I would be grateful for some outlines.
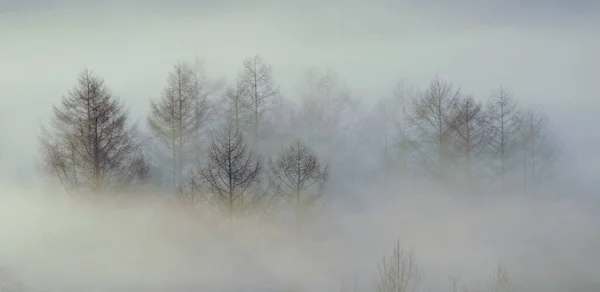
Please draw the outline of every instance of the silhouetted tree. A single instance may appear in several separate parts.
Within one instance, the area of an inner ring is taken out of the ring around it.
[[[313,206],[322,195],[327,178],[328,173],[327,166],[321,166],[316,154],[311,148],[299,139],[282,150],[271,165],[271,171],[274,177],[277,192],[293,205],[297,223],[299,228],[302,226],[304,215],[307,209]]]
[[[410,148],[406,147],[409,138],[407,124],[408,113],[409,105],[408,105],[410,93],[403,82],[399,82],[395,88],[391,97],[385,97],[380,99],[375,105],[369,113],[364,124],[362,135],[365,143],[373,143],[368,147],[380,147],[376,153],[377,157],[377,161],[381,163],[386,177],[396,170],[402,170],[403,175],[409,167]],[[393,181],[398,177],[389,176]]]
[[[184,168],[192,161],[198,150],[198,143],[209,115],[209,104],[208,95],[211,91],[210,84],[200,74],[201,64],[197,63],[193,66],[187,63],[178,63],[173,66],[173,71],[169,73],[166,87],[163,91],[161,99],[157,101],[151,101],[151,113],[146,120],[154,137],[170,151],[172,187],[177,191],[181,187]]]
[[[40,139],[45,169],[50,175],[59,180],[67,190],[90,190],[94,193],[105,191],[116,191],[138,183],[147,177],[148,169],[138,145],[135,140],[137,133],[132,129],[127,128],[127,113],[122,102],[112,96],[103,79],[94,75],[91,71],[85,69],[79,76],[77,85],[62,100],[59,106],[53,105],[52,129],[48,130],[43,127]]]
[[[250,99],[248,97],[248,87],[244,85],[244,81],[239,75],[234,85],[230,86],[227,90],[224,96],[224,100],[227,107],[226,109],[228,120],[238,129],[242,130],[241,126],[249,120],[249,116],[251,105]]]
[[[277,101],[279,90],[272,78],[272,67],[266,63],[260,55],[256,55],[246,59],[243,64],[243,69],[239,76],[240,84],[242,91],[246,96],[246,102],[249,107],[255,137],[258,137],[260,133],[260,124],[265,113],[272,108]]]
[[[558,148],[554,141],[552,133],[549,128],[547,117],[540,110],[528,110],[523,114],[521,122],[521,132],[518,142],[520,150],[520,158],[522,163],[523,185],[523,192],[526,194],[553,178],[556,174],[555,164],[558,158]]]
[[[322,141],[327,138],[327,142],[332,142],[336,140],[335,138],[343,128],[343,122],[353,116],[357,101],[351,96],[350,92],[345,83],[341,80],[336,72],[329,70],[330,71],[321,72],[313,68],[306,71],[300,85],[300,116],[308,130],[308,138],[310,143],[315,140]]]
[[[452,132],[453,120],[456,114],[457,107],[460,96],[459,89],[455,90],[452,84],[443,80],[436,76],[430,83],[428,88],[424,90],[418,90],[413,102],[412,114],[410,116],[409,120],[415,132],[416,139],[419,143],[415,145],[421,153],[422,167],[426,172],[442,181],[446,180],[449,173],[451,163],[452,153],[451,145],[452,141]]]
[[[502,86],[499,91],[492,96],[488,103],[487,112],[489,127],[489,147],[494,157],[499,160],[500,168],[499,173],[502,191],[506,191],[507,184],[506,179],[508,166],[518,152],[517,143],[520,131],[520,112],[511,94]]]
[[[476,101],[473,96],[464,96],[458,102],[456,112],[451,124],[454,139],[453,143],[457,152],[464,160],[464,169],[466,173],[468,186],[471,187],[473,183],[473,169],[478,158],[487,145],[488,141],[487,121],[480,102]]]
[[[230,124],[216,134],[212,141],[206,166],[200,169],[190,182],[193,186],[192,191],[201,193],[208,201],[216,206],[233,221],[235,215],[255,206],[261,198],[258,192],[252,192],[254,186],[260,183],[260,175],[262,168],[261,156],[256,157],[249,151],[241,133],[234,125]]]

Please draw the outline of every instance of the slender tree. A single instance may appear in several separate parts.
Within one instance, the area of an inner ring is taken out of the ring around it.
[[[91,71],[85,69],[79,76],[77,85],[63,98],[59,106],[53,105],[52,129],[42,128],[40,139],[45,169],[51,176],[58,179],[67,190],[90,190],[95,193],[120,190],[138,183],[148,176],[148,168],[143,157],[139,146],[135,140],[136,134],[135,129],[127,129],[127,113],[122,102],[112,96],[103,79],[94,75]]]
[[[229,87],[226,92],[224,96],[224,100],[227,108],[226,110],[228,118],[233,125],[238,129],[242,130],[242,125],[248,121],[248,115],[251,104],[248,95],[249,95],[248,90],[244,83],[244,80],[238,77],[234,85]]]
[[[500,87],[499,91],[491,97],[488,104],[487,113],[489,124],[489,138],[490,145],[489,149],[500,164],[499,176],[500,176],[502,191],[506,191],[507,186],[506,179],[508,166],[518,152],[517,143],[520,131],[520,112],[512,96],[504,87]]]
[[[395,88],[392,96],[381,98],[370,111],[364,123],[364,128],[362,134],[363,137],[369,137],[365,143],[376,143],[376,145],[369,145],[369,147],[380,147],[376,158],[380,161],[386,176],[395,170],[407,170],[409,163],[409,150],[404,147],[408,139],[407,120],[407,98],[409,94],[404,83],[400,82]]]
[[[443,80],[436,76],[430,83],[428,88],[424,90],[418,90],[416,96],[413,101],[412,113],[409,119],[419,142],[417,146],[421,152],[422,165],[425,171],[442,181],[446,181],[450,166],[450,160],[452,156],[451,148],[452,126],[460,96],[459,90],[454,88],[452,84]]]
[[[488,141],[487,121],[483,111],[481,103],[475,100],[473,96],[467,96],[460,98],[458,103],[456,112],[451,124],[454,137],[454,144],[457,153],[459,153],[464,160],[464,167],[466,174],[469,189],[473,183],[473,173],[476,160],[483,151],[487,145]]]
[[[421,278],[420,270],[419,269],[415,262],[413,253],[401,250],[399,240],[394,247],[392,254],[382,259],[378,266],[378,276],[375,283],[375,292],[414,292],[419,287]]]
[[[548,121],[546,116],[539,110],[528,110],[523,115],[522,120],[521,131],[519,139],[520,157],[522,163],[523,185],[523,192],[526,194],[553,178],[556,173],[555,164],[557,160],[559,152],[553,136],[548,126]]]
[[[343,123],[351,118],[355,113],[354,109],[358,103],[351,95],[345,83],[341,80],[336,72],[330,70],[321,72],[313,68],[306,71],[300,85],[300,115],[306,124],[309,135],[309,139],[315,138],[320,139],[339,135],[339,131],[343,129]]]
[[[210,91],[210,85],[201,73],[201,64],[192,65],[187,63],[176,63],[169,74],[166,87],[163,91],[161,99],[156,101],[151,101],[151,112],[147,119],[149,127],[155,139],[169,150],[171,163],[171,184],[175,191],[179,190],[182,184],[183,170],[189,165],[188,161],[194,161],[193,157],[197,152],[197,146],[201,137],[202,130],[208,120],[209,112],[209,104],[208,95]]]
[[[260,124],[266,112],[272,108],[277,101],[279,90],[272,78],[272,67],[266,63],[260,55],[256,55],[246,59],[243,64],[243,69],[238,79],[242,82],[241,86],[244,88],[242,92],[246,94],[247,101],[251,115],[252,123],[255,137],[258,137],[260,133]]]
[[[302,226],[304,215],[307,210],[315,204],[322,195],[327,178],[328,171],[327,166],[321,166],[316,153],[311,149],[305,143],[298,139],[280,152],[275,161],[271,163],[271,171],[277,186],[277,191],[293,205],[298,229]]]
[[[358,172],[350,172],[356,168],[357,160],[353,159],[362,139],[354,131],[360,124],[358,108],[359,103],[357,99],[352,96],[348,87],[335,71],[330,70],[322,71],[315,69],[309,69],[301,80],[298,112],[296,125],[299,136],[316,151],[319,155],[327,160],[331,168],[346,168],[344,174],[345,178],[361,176]],[[332,172],[332,179],[336,179],[336,174]]]

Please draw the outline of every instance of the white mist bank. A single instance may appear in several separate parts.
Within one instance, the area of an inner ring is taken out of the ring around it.
[[[474,204],[456,200],[443,195],[416,196],[402,195],[398,200],[375,203],[360,213],[343,211],[338,205],[331,205],[309,235],[300,242],[290,228],[280,220],[252,221],[237,221],[234,241],[221,219],[210,215],[210,208],[188,212],[171,204],[148,202],[119,207],[86,203],[58,194],[39,193],[4,188],[0,200],[0,262],[32,290],[47,291],[70,289],[81,291],[131,290],[276,291],[298,288],[307,291],[338,291],[345,284],[356,279],[361,291],[371,291],[377,271],[377,261],[390,253],[395,241],[399,240],[402,247],[414,251],[415,259],[423,274],[422,291],[448,291],[449,277],[457,276],[467,284],[484,283],[498,263],[506,268],[518,291],[584,291],[600,284],[595,277],[598,255],[596,248],[600,242],[597,225],[600,216],[589,207],[579,203],[563,201],[543,202],[525,198],[491,199]]]

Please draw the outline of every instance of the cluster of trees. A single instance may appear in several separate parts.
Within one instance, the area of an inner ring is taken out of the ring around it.
[[[151,111],[146,120],[151,137],[147,140],[137,126],[128,124],[128,113],[122,101],[113,96],[103,79],[86,69],[81,72],[77,83],[54,109],[51,127],[42,129],[40,140],[43,156],[42,163],[50,178],[59,183],[68,191],[80,194],[104,195],[136,191],[151,186],[158,189],[169,190],[183,202],[194,203],[201,199],[212,204],[232,220],[236,215],[263,208],[276,197],[294,205],[296,219],[300,219],[305,211],[321,197],[328,175],[328,167],[320,161],[312,147],[299,138],[280,145],[276,154],[261,151],[261,137],[268,136],[269,118],[274,116],[280,96],[271,76],[271,67],[262,61],[259,55],[247,60],[235,84],[227,88],[212,83],[202,71],[202,64],[178,63],[173,67],[161,96],[150,101]],[[265,163],[263,156],[269,156]]]
[[[446,187],[464,192],[481,192],[495,190],[503,193],[522,191],[527,194],[555,178],[557,167],[559,149],[546,117],[539,111],[520,107],[510,93],[502,87],[488,98],[484,100],[477,99],[472,95],[463,94],[450,83],[436,76],[426,88],[417,90],[413,93],[400,86],[394,96],[380,101],[371,117],[373,121],[371,128],[382,127],[383,131],[377,133],[384,146],[383,154],[389,171],[402,173],[404,177],[421,177],[435,181]]]
[[[365,178],[381,178],[393,182],[419,179],[438,184],[446,189],[464,192],[480,192],[494,190],[505,192],[530,192],[554,178],[559,152],[547,120],[541,112],[520,107],[510,93],[503,87],[485,100],[464,94],[452,84],[438,77],[433,78],[427,87],[414,90],[400,83],[391,96],[381,99],[368,111],[335,72],[310,69],[302,78],[295,98],[285,98],[274,80],[271,66],[257,55],[245,60],[237,77],[231,84],[209,78],[201,62],[180,62],[174,65],[161,94],[150,100],[151,110],[148,114],[146,131],[131,124],[123,101],[113,95],[102,78],[87,69],[82,71],[75,86],[54,108],[52,124],[44,128],[40,137],[44,168],[48,174],[70,191],[81,193],[116,193],[147,186],[168,190],[187,203],[206,200],[231,216],[266,205],[273,197],[284,198],[298,208],[311,204],[321,197],[326,182],[344,184],[352,181],[366,183]]]

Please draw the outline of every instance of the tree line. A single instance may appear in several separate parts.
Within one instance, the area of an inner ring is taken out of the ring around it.
[[[523,108],[504,86],[483,99],[464,93],[453,84],[436,75],[425,88],[415,88],[400,82],[390,96],[380,98],[373,108],[367,108],[334,70],[307,69],[291,98],[284,97],[274,78],[272,67],[258,54],[244,60],[236,79],[229,83],[208,77],[202,62],[177,62],[168,74],[163,90],[149,100],[150,110],[143,128],[131,123],[125,102],[114,95],[101,77],[86,68],[81,72],[74,87],[53,108],[52,123],[43,127],[39,138],[44,169],[49,178],[71,192],[94,194],[117,194],[148,186],[166,191],[185,203],[208,202],[229,216],[263,208],[277,200],[294,205],[298,219],[306,209],[322,198],[326,185],[382,180],[390,182],[423,180],[451,190],[476,193],[490,191],[531,193],[555,179],[558,174],[559,148],[546,116],[538,110]]]

